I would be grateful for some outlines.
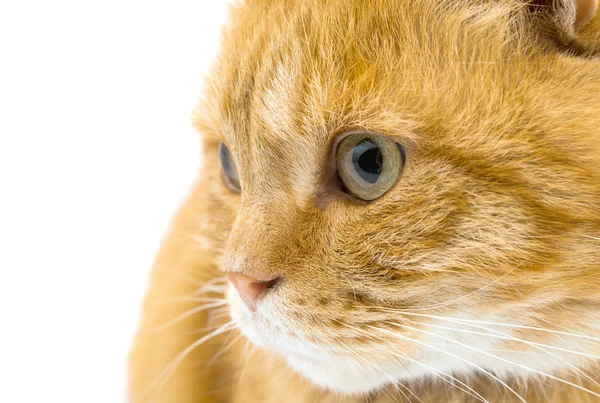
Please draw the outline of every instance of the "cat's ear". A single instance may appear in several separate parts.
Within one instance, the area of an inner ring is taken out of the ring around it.
[[[533,0],[532,5],[536,18],[541,24],[544,31],[553,36],[562,44],[587,53],[596,53],[600,52],[600,23],[599,0]]]

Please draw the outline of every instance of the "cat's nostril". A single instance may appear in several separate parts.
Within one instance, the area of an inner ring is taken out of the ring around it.
[[[264,297],[268,292],[271,289],[279,282],[281,278],[277,277],[273,279],[264,281],[239,273],[231,272],[227,274],[227,278],[236,289],[244,302],[251,311],[255,311],[258,301]]]
[[[273,279],[272,280],[266,281],[263,282],[267,289],[271,289],[277,284],[278,284],[281,278],[279,277]]]

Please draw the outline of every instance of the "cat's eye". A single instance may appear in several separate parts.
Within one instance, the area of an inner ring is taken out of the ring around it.
[[[232,190],[236,192],[240,192],[241,190],[240,182],[238,173],[237,168],[234,161],[230,151],[226,145],[222,141],[219,145],[219,156],[225,180],[227,184]]]
[[[395,184],[401,173],[405,159],[405,153],[402,145],[383,135],[367,132],[354,132],[345,136],[338,145],[335,155],[338,175],[349,193],[362,200],[371,201],[380,197]]]

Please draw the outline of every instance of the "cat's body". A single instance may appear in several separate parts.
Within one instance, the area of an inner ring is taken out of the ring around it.
[[[202,174],[176,218],[154,266],[139,333],[130,356],[131,402],[253,402],[524,401],[600,401],[600,152],[600,60],[597,56],[600,21],[593,1],[522,4],[511,1],[323,1],[249,0],[233,10],[231,24],[197,119],[204,140]],[[333,154],[343,134],[359,130],[378,133],[404,146],[407,162],[398,181],[382,196],[368,203],[348,196],[338,182]],[[224,272],[248,278],[279,281],[254,300],[243,299],[224,281]],[[239,172],[242,194],[229,191],[222,177],[218,153],[219,142],[227,143]],[[238,325],[229,325],[229,309]]]

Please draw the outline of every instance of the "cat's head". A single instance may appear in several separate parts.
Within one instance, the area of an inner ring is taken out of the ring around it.
[[[546,8],[540,1],[529,4],[471,1],[248,1],[234,8],[222,50],[198,114],[198,125],[204,137],[204,175],[213,185],[210,189],[220,230],[209,236],[220,254],[220,265],[235,285],[229,295],[233,317],[251,341],[279,355],[316,384],[346,392],[365,392],[394,380],[440,371],[490,371],[525,375],[581,363],[586,357],[553,349],[547,355],[538,345],[599,354],[600,342],[568,335],[573,332],[600,334],[600,140],[600,62],[593,58],[596,43],[576,30],[594,15],[594,2],[568,1]],[[587,15],[581,7],[584,3],[593,7]]]

